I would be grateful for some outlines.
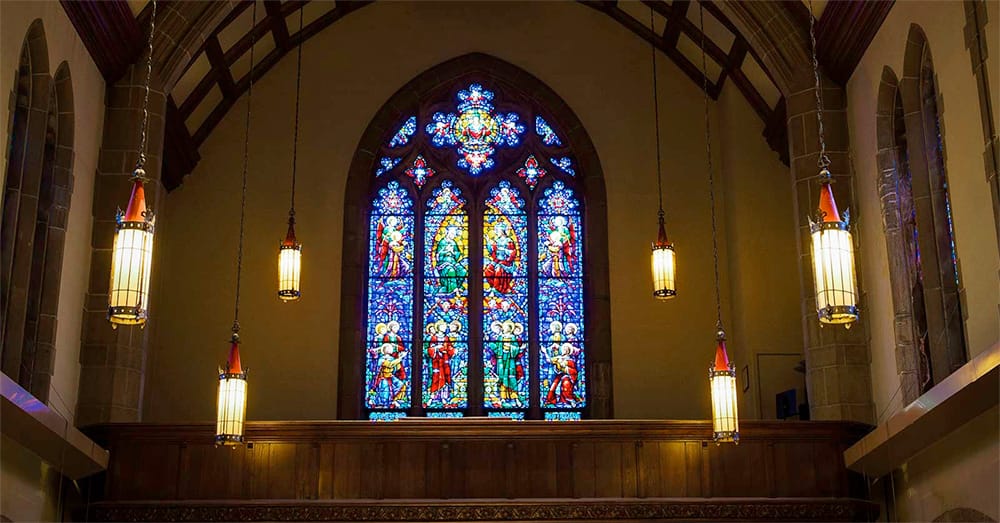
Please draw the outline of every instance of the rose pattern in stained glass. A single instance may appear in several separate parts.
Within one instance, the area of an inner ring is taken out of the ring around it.
[[[528,186],[532,189],[537,185],[538,181],[546,175],[546,170],[540,167],[538,161],[533,155],[529,155],[523,166],[516,171],[516,174],[523,179]]]
[[[412,165],[403,172],[412,179],[417,187],[422,187],[427,180],[429,178],[435,175],[436,171],[427,165],[426,161],[422,155],[418,155],[414,160]]]
[[[525,130],[516,113],[503,113],[495,111],[492,101],[495,95],[478,84],[472,84],[466,89],[459,91],[457,113],[436,112],[424,130],[430,135],[432,144],[437,147],[454,147],[459,156],[457,165],[475,176],[494,166],[493,156],[497,147],[512,147],[518,145]]]

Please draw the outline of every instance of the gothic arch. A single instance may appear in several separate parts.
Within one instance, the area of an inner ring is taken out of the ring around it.
[[[909,153],[908,164],[911,176],[921,267],[921,277],[927,318],[927,339],[933,383],[938,383],[967,361],[965,344],[964,319],[961,303],[962,287],[949,196],[944,130],[941,124],[942,98],[937,86],[930,47],[924,32],[917,24],[911,24],[904,55],[903,76],[899,83],[899,92]]]
[[[586,232],[585,248],[589,260],[584,273],[586,315],[588,324],[590,399],[589,416],[593,418],[611,418],[612,414],[610,306],[607,249],[607,220],[606,197],[603,174],[597,152],[581,122],[572,110],[553,90],[531,74],[509,63],[489,55],[474,53],[455,58],[426,70],[402,87],[379,109],[362,135],[349,170],[346,191],[344,217],[338,394],[338,419],[360,419],[362,400],[360,390],[362,381],[360,348],[365,344],[360,326],[365,318],[365,291],[368,231],[367,210],[373,170],[378,159],[375,153],[386,136],[426,94],[448,88],[465,79],[488,81],[496,85],[507,86],[531,98],[551,113],[576,158],[580,189],[587,195],[584,222]]]
[[[0,301],[0,310],[2,329],[2,370],[9,376],[17,378],[21,375],[21,354],[25,331],[31,268],[32,248],[42,178],[44,153],[49,124],[48,113],[52,94],[45,32],[41,19],[36,19],[30,24],[23,42],[15,87],[15,106],[11,112],[9,155],[6,167],[3,214],[0,235],[2,247],[0,254]]]

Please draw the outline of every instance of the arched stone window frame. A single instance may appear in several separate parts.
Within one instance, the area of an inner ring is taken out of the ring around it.
[[[597,152],[578,117],[554,91],[533,75],[507,62],[485,54],[474,53],[455,58],[426,70],[397,91],[377,112],[362,136],[350,167],[346,188],[344,224],[338,392],[338,419],[363,419],[362,364],[366,311],[364,282],[367,278],[368,218],[373,176],[380,146],[409,115],[420,101],[430,94],[453,88],[459,84],[479,81],[507,88],[529,97],[537,106],[544,107],[558,125],[560,136],[573,152],[578,179],[577,184],[585,202],[584,223],[585,234],[584,299],[587,329],[587,365],[589,396],[585,418],[612,418],[611,348],[606,195],[603,174]],[[470,256],[477,256],[476,241],[471,241]],[[478,407],[470,401],[470,413],[477,413]],[[533,133],[534,121],[524,123]],[[471,206],[472,212],[481,212],[481,208]]]
[[[3,239],[0,266],[2,277],[3,371],[40,400],[47,401],[51,377],[54,369],[56,325],[66,228],[73,185],[72,171],[74,127],[72,81],[68,64],[62,61],[52,78],[49,73],[48,52],[42,21],[37,19],[29,27],[24,41],[15,90],[15,106],[10,115],[8,153],[1,233]]]
[[[940,115],[942,105],[927,39],[921,28],[913,23],[906,44],[903,79],[899,80],[890,68],[884,68],[878,99],[877,127],[879,176],[878,187],[886,236],[892,290],[896,344],[895,351],[903,402],[908,404],[967,362],[962,301],[963,293],[948,192],[944,138]],[[903,214],[910,215],[912,209],[916,227],[909,228]],[[915,241],[909,241],[909,232],[915,229]]]

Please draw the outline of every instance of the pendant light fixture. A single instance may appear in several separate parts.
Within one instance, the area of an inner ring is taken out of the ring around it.
[[[652,244],[651,265],[653,284],[653,294],[655,298],[665,300],[676,296],[675,273],[676,256],[673,243],[669,242],[667,236],[665,228],[665,214],[663,206],[663,199],[661,169],[661,161],[658,102],[658,89],[655,44],[651,43],[652,75],[656,148],[656,170],[658,189],[658,229],[657,240]],[[653,11],[650,7],[650,28],[653,29]]]
[[[293,161],[291,181],[291,203],[289,212],[287,233],[279,248],[279,283],[278,296],[283,301],[291,301],[298,300],[301,295],[300,283],[301,273],[301,244],[297,241],[294,228],[295,222],[295,196],[297,165],[297,148],[299,124],[302,48],[303,9],[299,8],[300,17],[299,32],[300,37],[297,54],[296,96],[295,107],[293,141]]]
[[[816,295],[817,314],[821,324],[843,324],[847,328],[860,317],[857,302],[858,295],[854,259],[854,248],[849,226],[849,212],[845,210],[842,218],[837,208],[832,187],[831,162],[826,152],[823,119],[823,105],[815,33],[815,19],[812,13],[812,4],[810,0],[810,32],[817,111],[818,135],[820,143],[820,152],[818,163],[821,184],[818,207],[815,220],[809,217],[812,242],[813,276]]]
[[[253,2],[252,11],[252,24],[251,29],[249,81],[247,100],[242,173],[242,183],[235,297],[234,316],[229,354],[225,368],[219,368],[219,388],[217,402],[217,427],[215,439],[216,445],[240,445],[244,439],[244,426],[247,398],[247,371],[243,370],[239,353],[240,337],[239,313],[245,218],[251,114],[254,66],[254,30],[257,18],[257,2]]]
[[[704,11],[703,5],[699,1],[699,26],[701,34],[701,42],[703,85],[705,109],[705,135],[711,214],[715,300],[717,316],[715,357],[709,369],[712,403],[713,425],[713,439],[718,444],[725,442],[738,443],[739,439],[736,374],[734,366],[730,363],[726,348],[726,337],[722,322],[718,248],[717,243],[717,225],[714,192],[714,179],[711,148],[710,117],[706,56],[705,52]]]
[[[155,217],[152,210],[147,209],[143,185],[146,175],[145,168],[149,113],[148,107],[157,3],[153,0],[150,22],[142,114],[139,154],[132,176],[133,185],[126,211],[117,210],[108,300],[108,318],[114,329],[121,325],[136,325],[143,327],[147,321]]]

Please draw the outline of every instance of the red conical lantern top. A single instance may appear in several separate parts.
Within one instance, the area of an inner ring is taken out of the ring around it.
[[[822,184],[820,193],[819,208],[824,222],[838,222],[842,221],[839,214],[830,183],[828,182]]]
[[[235,340],[231,343],[231,347],[227,362],[227,373],[234,374],[243,374],[239,352],[239,342]]]
[[[715,361],[714,370],[719,371],[729,371],[730,367],[724,339],[718,339]]]
[[[286,237],[280,246],[285,247],[294,247],[298,245],[294,229],[294,218],[290,217]]]
[[[136,176],[126,212],[124,216],[123,220],[127,222],[138,222],[145,221],[146,208],[146,204],[143,183],[141,179]]]

